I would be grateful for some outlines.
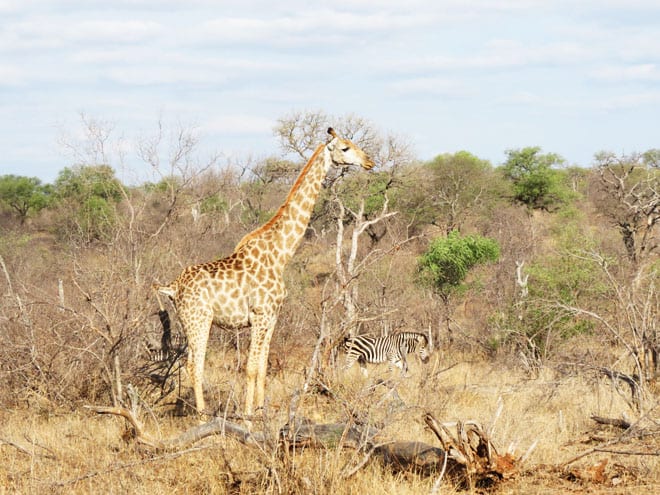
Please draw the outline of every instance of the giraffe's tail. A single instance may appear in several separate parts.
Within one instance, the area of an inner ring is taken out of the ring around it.
[[[176,294],[177,288],[176,284],[177,283],[173,282],[168,285],[152,284],[152,289],[159,293],[172,297]]]
[[[160,297],[159,294],[164,294],[173,299],[176,292],[176,286],[174,281],[171,284],[164,286],[156,283],[152,284],[152,289],[155,290],[161,314],[166,313],[166,312]]]

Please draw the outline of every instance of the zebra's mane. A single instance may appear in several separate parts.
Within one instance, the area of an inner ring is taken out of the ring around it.
[[[402,332],[398,332],[398,334],[401,334],[407,336],[405,337],[413,338],[417,340],[421,338],[421,340],[422,338],[427,345],[428,343],[428,338],[426,334],[418,332],[408,331],[404,331]]]
[[[428,343],[428,338],[426,334],[420,332],[408,331],[401,331],[397,332],[394,332],[387,335],[381,336],[374,335],[370,333],[363,334],[351,336],[345,336],[342,342],[345,342],[355,338],[367,338],[374,339],[392,337],[398,335],[404,335],[405,337],[417,339],[423,339],[425,343]]]

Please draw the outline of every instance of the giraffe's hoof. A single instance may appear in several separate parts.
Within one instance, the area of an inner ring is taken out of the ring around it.
[[[196,416],[198,424],[202,424],[206,423],[210,421],[215,417],[211,414],[206,411],[196,411]]]

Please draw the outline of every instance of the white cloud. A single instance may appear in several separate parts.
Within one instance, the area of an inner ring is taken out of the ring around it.
[[[341,0],[320,4],[303,0],[181,1],[171,0],[0,0],[0,88],[11,90],[11,102],[2,102],[6,118],[0,124],[0,145],[5,151],[0,166],[13,166],[11,148],[18,142],[17,127],[40,150],[50,131],[36,126],[75,114],[81,108],[94,117],[115,119],[128,133],[154,119],[158,112],[199,122],[223,150],[242,142],[248,149],[272,149],[272,128],[275,118],[299,109],[317,109],[338,114],[354,113],[398,125],[394,131],[417,136],[436,135],[438,129],[447,128],[446,146],[459,146],[479,154],[488,129],[498,133],[490,138],[491,148],[501,150],[525,140],[525,130],[533,128],[550,139],[578,140],[575,149],[589,147],[583,125],[589,122],[590,136],[609,129],[613,140],[641,134],[644,129],[653,129],[653,122],[609,120],[606,112],[647,107],[650,116],[660,103],[654,90],[660,80],[660,3],[656,0],[411,0]],[[426,142],[428,156],[441,151],[435,136]],[[451,116],[443,112],[445,100],[453,103]]]
[[[499,103],[505,104],[520,105],[536,105],[534,106],[542,105],[547,102],[541,97],[537,94],[529,91],[518,91],[520,92],[515,92],[509,95],[504,96],[499,99]]]
[[[221,115],[216,118],[210,119],[203,123],[201,127],[206,133],[214,133],[239,135],[248,134],[272,134],[272,130],[275,124],[274,120],[266,117],[256,115],[236,114],[230,115]]]
[[[164,32],[162,26],[153,21],[132,19],[124,20],[103,20],[91,18],[52,16],[36,16],[10,24],[0,32],[0,39],[2,43],[0,51],[9,52],[32,50],[50,50],[90,44],[101,44],[108,45],[145,43]]]
[[[22,69],[11,64],[0,64],[0,86],[12,86],[19,85],[23,83],[25,79],[25,74]]]
[[[594,79],[610,82],[656,82],[660,81],[660,67],[654,63],[647,63],[643,64],[623,65],[613,65],[601,66],[593,70],[590,74]]]
[[[355,42],[354,38],[347,36],[357,34],[366,38],[372,33],[389,34],[401,30],[420,28],[432,24],[434,18],[420,14],[381,12],[367,14],[334,10],[312,11],[307,10],[296,14],[280,16],[218,17],[205,22],[191,31],[190,39],[197,42],[216,43],[253,43],[262,42],[270,46],[310,43],[330,45],[334,42]]]
[[[632,110],[644,107],[647,109],[655,107],[660,104],[660,91],[640,91],[642,92],[626,93],[608,98],[598,102],[596,108],[607,111]],[[653,142],[652,146],[657,146],[657,144]]]
[[[419,77],[415,78],[403,79],[388,84],[395,95],[410,95],[418,97],[423,96],[439,96],[455,98],[467,98],[473,91],[467,88],[465,84],[456,79],[452,79],[439,77]]]

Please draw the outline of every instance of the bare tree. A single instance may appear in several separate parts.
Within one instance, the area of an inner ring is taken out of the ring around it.
[[[651,397],[649,385],[655,382],[660,375],[660,330],[658,326],[658,317],[660,310],[660,298],[657,291],[658,269],[658,262],[647,261],[639,263],[631,279],[621,280],[615,275],[608,259],[599,253],[593,251],[572,254],[594,264],[601,270],[607,282],[611,301],[607,308],[597,309],[557,302],[552,304],[571,315],[590,318],[606,331],[611,341],[616,342],[622,350],[616,358],[617,369],[604,368],[603,363],[595,363],[598,370],[610,378],[616,386],[619,381],[626,384],[631,394],[628,400],[631,407],[643,413],[651,403],[644,399]],[[628,369],[620,368],[627,365]]]
[[[358,322],[359,278],[362,272],[373,262],[384,255],[384,251],[379,249],[370,250],[360,260],[358,257],[360,238],[368,228],[396,214],[397,213],[388,211],[387,197],[379,214],[370,219],[364,218],[364,200],[360,201],[359,211],[353,211],[344,204],[338,195],[334,193],[333,197],[338,209],[335,251],[336,293],[340,295],[345,314],[342,323],[350,335],[355,335]],[[350,243],[346,250],[344,239],[344,227],[348,215],[354,220]]]
[[[150,136],[141,138],[137,144],[138,157],[151,167],[153,171],[161,180],[166,187],[168,196],[168,206],[164,218],[152,235],[157,236],[162,230],[177,214],[179,207],[193,208],[197,201],[196,197],[187,201],[183,193],[203,174],[217,165],[221,156],[215,152],[203,162],[197,155],[199,144],[199,137],[193,128],[180,126],[168,130],[160,119],[157,124],[157,131]]]
[[[468,216],[483,208],[488,196],[495,190],[496,178],[490,163],[462,150],[458,153],[440,155],[426,165],[431,174],[430,180],[426,184],[427,197],[433,212],[430,221],[442,225],[447,234],[454,230],[460,230]]]
[[[402,167],[413,162],[413,153],[409,142],[395,135],[383,135],[370,121],[355,115],[336,117],[317,111],[313,112],[295,112],[280,119],[275,130],[284,151],[306,160],[320,140],[324,138],[327,127],[332,126],[367,152],[376,162],[377,171],[366,176],[342,178],[346,171],[338,170],[328,176],[328,189],[322,194],[320,211],[327,217],[317,233],[321,240],[332,231],[334,239],[334,273],[326,280],[320,318],[320,337],[317,343],[315,354],[324,348],[324,361],[328,360],[330,354],[339,339],[348,334],[355,334],[361,324],[373,317],[383,321],[388,316],[382,314],[377,316],[365,314],[359,291],[361,281],[373,265],[394,252],[403,244],[411,240],[407,233],[391,233],[392,241],[381,245],[380,242],[388,232],[390,221],[398,212],[391,211],[390,192],[400,182],[399,177]],[[318,228],[318,223],[313,219],[310,229]]]
[[[80,113],[80,122],[82,129],[81,137],[75,136],[63,130],[58,140],[61,147],[74,164],[108,164],[124,156],[125,144],[121,136],[115,138],[115,124],[110,121],[96,118]]]
[[[160,187],[135,187],[119,184],[121,200],[117,207],[119,214],[106,241],[98,245],[92,255],[88,250],[76,249],[71,251],[68,273],[62,275],[62,291],[67,294],[65,311],[70,317],[70,324],[78,329],[79,341],[74,344],[67,342],[67,352],[74,348],[94,365],[94,374],[100,377],[114,405],[121,404],[126,396],[124,382],[138,380],[138,371],[147,358],[148,353],[145,347],[149,332],[158,332],[160,327],[155,315],[155,302],[151,284],[171,258],[153,255],[166,242],[171,257],[184,256],[187,263],[195,240],[201,233],[195,230],[204,227],[193,222],[184,223],[181,228],[196,235],[183,235],[173,239],[165,236],[168,229],[183,211],[190,211],[194,219],[195,209],[205,197],[218,191],[200,188],[201,177],[217,168],[220,157],[215,153],[204,159],[199,156],[199,137],[194,129],[181,126],[170,129],[159,121],[155,132],[151,137],[139,139],[135,147],[137,157],[151,166],[155,175],[161,178]],[[84,117],[82,123],[86,139],[62,143],[80,165],[103,163],[110,167],[124,167],[126,158],[123,137],[115,139],[115,129],[110,124]],[[206,186],[210,183],[207,175]]]
[[[653,150],[643,154],[634,154],[617,156],[613,153],[603,152],[596,154],[596,173],[594,201],[600,212],[608,218],[620,231],[627,255],[630,261],[635,262],[646,257],[658,247],[657,225],[660,220],[660,171],[658,167],[658,152]]]
[[[306,161],[319,143],[327,137],[326,131],[328,127],[333,127],[339,133],[352,141],[367,153],[378,165],[379,169],[394,169],[413,160],[413,155],[410,143],[398,136],[390,134],[384,136],[373,123],[366,119],[352,114],[339,117],[326,114],[320,111],[308,112],[295,112],[279,119],[274,131],[280,142],[282,148],[285,153],[291,153]]]

